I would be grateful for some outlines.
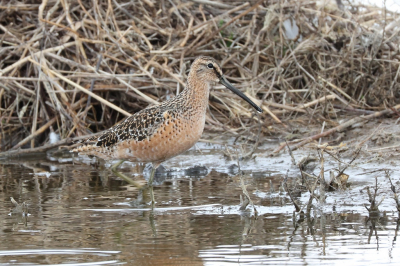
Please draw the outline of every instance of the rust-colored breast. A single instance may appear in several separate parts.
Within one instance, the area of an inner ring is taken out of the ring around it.
[[[112,147],[112,157],[114,158],[146,162],[161,162],[173,157],[191,148],[198,140],[200,138],[204,128],[204,122],[205,116],[201,117],[196,117],[186,118],[167,111],[163,114],[165,119],[163,123],[159,125],[157,130],[150,136],[140,141],[137,141],[132,139],[123,141]]]

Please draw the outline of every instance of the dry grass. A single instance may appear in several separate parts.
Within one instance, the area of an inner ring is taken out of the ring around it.
[[[240,1],[119,0],[97,1],[67,0],[19,1],[0,1],[0,111],[1,133],[0,151],[21,147],[28,148],[48,143],[50,132],[55,132],[63,139],[99,131],[108,128],[126,116],[147,106],[165,100],[182,91],[190,63],[198,55],[209,55],[220,61],[225,73],[233,83],[262,105],[265,111],[262,117],[264,131],[272,124],[283,123],[300,115],[329,118],[336,117],[341,110],[381,110],[400,103],[399,61],[400,15],[368,6],[337,6],[335,2],[295,0],[253,1],[244,3]],[[210,111],[207,116],[207,128],[235,133],[242,132],[257,122],[250,107],[227,91],[218,87],[211,92]],[[290,37],[285,27],[296,24],[299,32]]]

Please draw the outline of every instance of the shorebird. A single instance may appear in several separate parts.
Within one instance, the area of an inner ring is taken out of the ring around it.
[[[204,128],[210,88],[212,83],[220,82],[227,88],[245,100],[256,110],[261,113],[263,110],[225,79],[218,63],[212,57],[200,56],[195,59],[191,66],[185,89],[177,96],[156,106],[151,106],[140,111],[127,118],[122,122],[112,127],[99,136],[89,138],[71,152],[76,152],[80,154],[93,155],[108,160],[119,159],[120,161],[111,167],[112,172],[129,183],[137,186],[139,185],[116,169],[126,160],[137,162],[152,163],[152,169],[149,180],[147,185],[152,186],[155,171],[161,163],[191,148],[201,137]]]

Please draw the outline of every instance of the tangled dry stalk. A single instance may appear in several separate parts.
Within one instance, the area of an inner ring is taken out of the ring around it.
[[[71,0],[43,0],[40,5],[33,1],[24,0],[16,1],[0,1],[0,113],[1,133],[0,151],[36,147],[50,142],[51,133],[56,133],[62,140],[106,129],[125,117],[151,104],[156,104],[182,91],[190,63],[197,55],[209,55],[219,60],[227,76],[234,84],[262,106],[265,112],[261,118],[264,133],[270,125],[285,124],[299,115],[335,117],[343,110],[379,111],[400,104],[399,60],[400,18],[399,14],[373,7],[332,1],[264,0],[245,2],[239,1],[121,0],[93,1]],[[207,116],[207,128],[239,134],[259,122],[247,105],[227,91],[217,87],[210,95],[210,111]]]

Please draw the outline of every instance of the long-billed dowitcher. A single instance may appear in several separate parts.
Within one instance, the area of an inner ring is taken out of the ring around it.
[[[112,127],[99,136],[89,138],[79,147],[72,150],[81,154],[92,155],[108,160],[113,159],[121,159],[110,168],[115,174],[128,182],[137,185],[134,181],[115,170],[125,160],[140,162],[151,162],[153,166],[148,184],[152,186],[155,171],[161,163],[191,148],[200,138],[204,128],[210,88],[211,83],[219,82],[253,106],[259,112],[263,112],[258,106],[226,80],[219,65],[213,58],[202,56],[194,60],[189,73],[185,89],[177,96],[156,106],[152,106],[144,109],[127,118],[122,122]]]

